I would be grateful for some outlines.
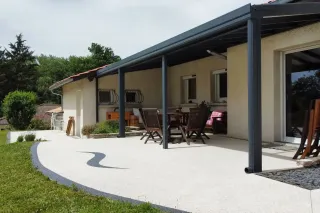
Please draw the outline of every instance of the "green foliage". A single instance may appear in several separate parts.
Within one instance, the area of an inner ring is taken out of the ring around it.
[[[84,125],[82,129],[82,134],[86,136],[88,136],[93,133],[96,127],[96,125]]]
[[[49,55],[41,55],[36,58],[24,39],[22,34],[16,35],[16,41],[12,43],[8,44],[8,48],[0,47],[0,117],[2,117],[1,102],[8,93],[17,90],[36,92],[38,97],[38,103],[60,103],[60,97],[52,94],[49,88],[52,84],[72,75],[119,61],[120,57],[114,54],[113,50],[109,47],[105,47],[96,43],[92,43],[88,49],[90,53],[86,56],[70,56],[66,58]],[[59,89],[55,92],[61,93],[61,89]]]
[[[120,60],[122,59],[119,56],[115,55],[112,49],[108,47],[105,47],[101,45],[96,43],[92,43],[90,47],[87,49],[90,51],[93,62],[96,66],[97,67],[103,66],[107,64],[111,64]]]
[[[33,118],[31,121],[30,125],[29,125],[28,129],[33,130],[50,130],[51,128],[51,126],[49,122],[41,119]]]
[[[112,200],[104,197],[91,195],[80,190],[75,191],[71,188],[58,184],[46,177],[40,172],[35,169],[31,161],[30,149],[33,144],[28,142],[11,144],[6,144],[6,131],[0,132],[0,157],[1,161],[0,166],[0,201],[1,207],[0,212],[9,212],[20,213],[33,212],[74,212],[89,213],[98,212],[121,213],[156,213],[161,211],[155,209],[149,204],[135,205],[119,201]]]
[[[18,135],[17,142],[23,142],[24,140],[24,136],[20,135],[19,137]]]
[[[31,142],[35,141],[36,137],[36,135],[31,133],[32,134],[30,134],[25,135],[24,139],[25,137],[25,141],[30,142]]]
[[[97,124],[96,125],[94,131],[93,130],[92,134],[106,134],[111,133],[107,127],[104,122],[102,122]]]
[[[119,133],[119,121],[115,120],[106,120],[108,121],[101,122],[95,125],[95,128],[92,134],[106,134],[115,133]],[[131,131],[127,126],[126,128],[126,132],[130,132]]]
[[[38,95],[39,99],[39,103],[60,103],[60,100],[58,96],[52,94],[48,88],[54,83],[75,74],[79,73],[99,67],[104,65],[113,63],[120,60],[120,57],[114,54],[113,50],[111,48],[102,46],[101,44],[92,43],[88,50],[90,51],[90,55],[86,56],[69,56],[68,58],[56,57],[51,55],[47,56],[45,55],[41,55],[37,58],[40,64],[37,68],[38,73],[37,88]],[[61,93],[61,89],[56,91]]]
[[[5,98],[3,102],[3,106],[2,106],[4,114],[10,125],[17,130],[23,130],[27,129],[30,124],[31,121],[36,112],[36,96],[33,92],[13,91],[15,92],[10,92]]]
[[[1,73],[0,82],[1,91],[0,96],[1,101],[5,96],[7,94],[12,91],[19,90],[32,91],[36,91],[36,84],[34,83],[37,79],[37,73],[36,69],[37,65],[35,56],[33,51],[31,51],[29,46],[27,46],[22,34],[16,35],[16,40],[14,43],[10,43],[8,49],[0,49],[0,75]]]

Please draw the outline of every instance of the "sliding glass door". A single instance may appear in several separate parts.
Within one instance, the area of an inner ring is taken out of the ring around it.
[[[309,107],[311,100],[320,98],[320,48],[288,54],[285,56],[286,63],[285,88],[286,92],[285,99],[286,105],[285,109],[286,133],[286,141],[291,142],[299,142],[300,140],[303,127],[304,123],[305,112]]]

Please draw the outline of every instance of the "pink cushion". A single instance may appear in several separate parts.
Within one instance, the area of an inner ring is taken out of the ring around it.
[[[221,111],[213,111],[211,114],[210,118],[207,120],[206,125],[208,126],[212,126],[214,121],[214,118],[218,118],[216,120],[220,121],[222,120],[221,118],[223,114],[223,112]]]

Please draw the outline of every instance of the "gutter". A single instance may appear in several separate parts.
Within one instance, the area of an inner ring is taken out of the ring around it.
[[[285,4],[293,2],[295,0],[279,0],[274,2],[268,3],[271,4]]]
[[[63,95],[55,92],[52,90],[54,90],[61,87],[66,84],[73,82],[73,79],[72,78],[68,78],[66,79],[65,79],[61,81],[57,82],[49,87],[49,89],[51,92],[53,94],[60,97],[61,108],[63,112]]]
[[[72,78],[69,78],[65,79],[61,81],[55,83],[49,87],[49,90],[53,90],[61,87],[66,84],[73,82],[73,79]]]

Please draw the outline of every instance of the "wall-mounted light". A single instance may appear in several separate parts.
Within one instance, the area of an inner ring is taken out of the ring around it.
[[[207,54],[208,52],[209,54],[220,58],[224,60],[227,60],[227,56],[224,55],[210,50],[207,50]]]

